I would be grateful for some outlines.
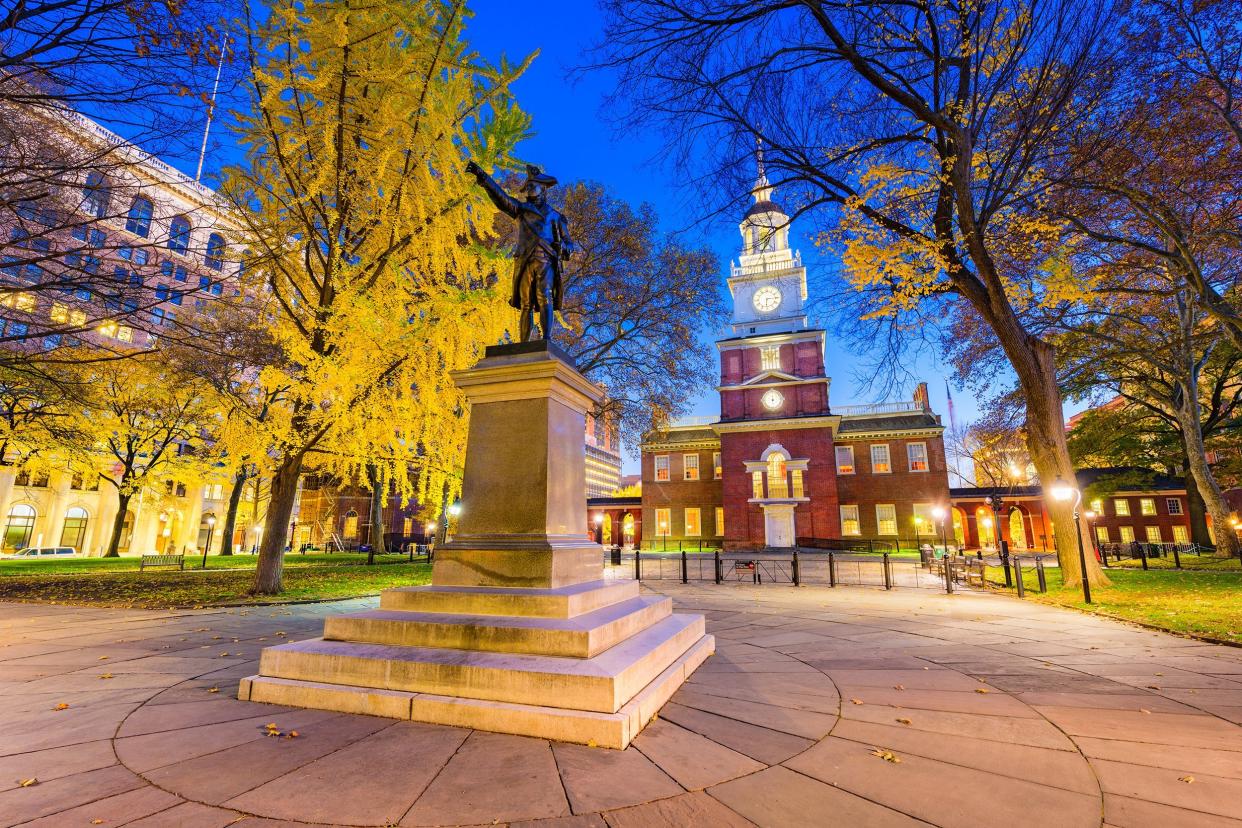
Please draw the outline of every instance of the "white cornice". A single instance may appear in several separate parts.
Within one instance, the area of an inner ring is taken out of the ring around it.
[[[750,420],[718,423],[713,426],[718,433],[722,434],[726,433],[823,428],[830,428],[835,429],[839,423],[840,418],[832,415],[809,418],[782,418],[759,420]]]
[[[825,342],[825,332],[821,330],[811,330],[762,334],[757,334],[742,338],[734,337],[722,340],[717,340],[715,344],[720,351],[751,348],[764,345],[792,343],[803,341],[812,341],[820,343]]]
[[[716,391],[745,390],[752,390],[758,388],[767,388],[800,385],[825,384],[830,386],[831,379],[826,377],[814,377],[799,379],[785,380],[774,382],[760,382],[752,380],[740,385],[722,386],[717,386]]]

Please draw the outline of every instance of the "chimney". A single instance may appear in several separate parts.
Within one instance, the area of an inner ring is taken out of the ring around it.
[[[931,412],[928,391],[928,387],[926,382],[920,382],[916,388],[913,397],[913,401],[921,406],[922,410],[926,412]]]

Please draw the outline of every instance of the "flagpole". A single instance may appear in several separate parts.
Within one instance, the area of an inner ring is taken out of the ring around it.
[[[202,143],[194,180],[197,184],[200,180],[204,163],[210,129],[212,123],[217,94],[223,65],[227,55],[227,41],[222,40],[221,53],[218,64],[207,114]]]

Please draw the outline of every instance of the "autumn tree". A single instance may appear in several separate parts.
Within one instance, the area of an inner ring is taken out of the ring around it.
[[[620,93],[631,105],[619,116],[639,129],[664,125],[674,159],[706,159],[690,171],[718,191],[747,192],[738,174],[758,139],[763,143],[769,177],[800,213],[826,216],[822,247],[842,251],[847,278],[869,301],[866,317],[900,322],[919,307],[965,304],[976,314],[1016,377],[1022,395],[1028,450],[1043,482],[1075,479],[1066,444],[1054,346],[1025,326],[1021,310],[1044,294],[1045,265],[1056,235],[1019,205],[1042,189],[1040,165],[1067,121],[1088,116],[1093,102],[1080,93],[1095,64],[1112,12],[1111,3],[1063,2],[1017,4],[836,2],[609,0],[598,63],[618,71]],[[1079,583],[1078,546],[1069,504],[1050,503],[1058,557],[1067,584]],[[1090,581],[1106,582],[1095,560],[1087,560]]]
[[[448,372],[470,366],[514,319],[500,292],[486,278],[498,265],[486,246],[494,211],[463,168],[470,159],[487,168],[515,166],[511,147],[527,130],[528,120],[512,102],[508,87],[524,66],[487,65],[462,38],[468,13],[461,0],[401,1],[382,4],[280,1],[274,4],[266,20],[248,22],[249,110],[237,114],[246,162],[228,172],[226,189],[246,227],[241,241],[252,251],[249,271],[272,300],[269,324],[279,355],[260,375],[263,389],[283,389],[264,423],[253,423],[254,454],[268,450],[272,459],[271,495],[253,590],[260,594],[280,591],[284,547],[299,474],[307,464],[350,480],[371,464],[379,465],[398,492],[430,503],[443,488],[457,485],[465,438],[464,402]]]

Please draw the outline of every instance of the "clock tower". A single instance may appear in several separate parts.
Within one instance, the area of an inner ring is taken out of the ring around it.
[[[774,188],[768,179],[760,149],[753,201],[739,226],[743,244],[739,260],[731,266],[728,284],[734,307],[730,324],[733,335],[717,342],[721,361],[721,417],[716,429],[720,436],[724,475],[723,492],[726,541],[730,547],[793,547],[797,537],[837,532],[836,481],[831,462],[834,420],[829,408],[829,381],[824,368],[825,331],[806,326],[807,279],[800,255],[790,247],[790,218],[774,200]]]

